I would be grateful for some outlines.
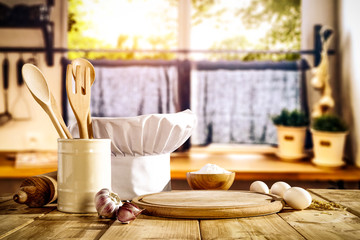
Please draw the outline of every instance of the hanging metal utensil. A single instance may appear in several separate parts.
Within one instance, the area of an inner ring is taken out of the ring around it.
[[[31,57],[27,59],[27,63],[34,64],[32,65],[38,66],[38,62],[36,53],[32,53],[32,56]]]
[[[0,126],[4,125],[12,119],[12,117],[8,109],[8,105],[9,105],[8,101],[8,97],[9,79],[9,60],[6,54],[2,64],[3,78],[3,88],[4,94],[3,92],[4,100],[4,112],[0,114]]]
[[[24,84],[24,80],[22,74],[22,68],[25,63],[24,59],[23,58],[21,54],[20,57],[17,62],[16,66],[17,76],[17,90],[18,92],[16,100],[15,99],[14,104],[12,107],[11,112],[14,120],[24,121],[29,120],[30,120],[31,116],[31,115],[28,103],[24,98],[24,96],[22,93],[23,86]]]

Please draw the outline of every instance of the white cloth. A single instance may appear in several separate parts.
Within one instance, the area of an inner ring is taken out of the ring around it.
[[[197,70],[193,72],[192,83],[192,107],[198,118],[198,126],[192,136],[191,144],[223,143],[270,144],[277,144],[277,131],[270,117],[280,113],[283,108],[287,108],[288,110],[301,109],[301,91],[303,91],[301,84],[302,72],[291,70],[221,70],[216,71],[204,70]]]
[[[126,156],[112,157],[112,190],[120,194],[120,198],[129,200],[137,196],[145,194],[171,190],[170,175],[170,153],[157,155],[141,156],[134,157],[132,156]]]
[[[107,138],[111,139],[112,165],[112,190],[117,193],[123,199],[129,200],[139,195],[159,192],[165,190],[171,190],[170,185],[170,153],[174,151],[178,148],[190,137],[197,122],[195,114],[189,110],[171,114],[153,114],[124,118],[92,118],[94,138]],[[74,138],[79,137],[77,124],[70,125],[70,130]]]

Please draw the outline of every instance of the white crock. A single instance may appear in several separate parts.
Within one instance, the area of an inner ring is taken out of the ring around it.
[[[58,184],[58,203],[57,207],[59,211],[71,213],[85,213],[96,212],[94,201],[95,194],[102,188],[111,188],[111,139],[58,139],[58,174],[57,178]]]
[[[314,149],[314,157],[312,161],[315,165],[327,167],[339,167],[344,165],[343,156],[344,148],[347,132],[328,132],[318,131],[311,129],[313,141]]]
[[[306,131],[307,127],[294,127],[280,126],[276,126],[277,130],[278,140],[278,150],[277,155],[281,158],[285,160],[296,160],[300,159],[304,157],[304,147],[305,143]]]

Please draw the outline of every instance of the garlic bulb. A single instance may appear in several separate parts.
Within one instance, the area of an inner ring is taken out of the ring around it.
[[[117,219],[122,223],[128,224],[129,223],[135,219],[143,210],[144,209],[141,209],[134,204],[127,202],[126,202],[118,209],[116,215],[117,215]]]
[[[311,116],[312,118],[316,118],[319,117],[323,114],[321,106],[318,104],[320,103],[316,103],[314,106]]]
[[[333,108],[334,106],[334,102],[333,98],[329,95],[324,95],[324,97],[323,95],[319,101],[320,106],[324,106],[329,108]]]
[[[311,84],[314,88],[318,89],[322,89],[324,85],[324,83],[322,82],[320,78],[315,76],[315,78],[314,76],[311,80]]]
[[[111,191],[108,189],[104,188],[99,191],[95,196],[95,206],[98,213],[100,217],[107,218],[115,218],[117,211],[122,204],[120,197],[115,193]]]

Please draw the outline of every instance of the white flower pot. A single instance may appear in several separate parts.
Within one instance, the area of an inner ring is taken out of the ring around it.
[[[347,132],[330,132],[318,131],[311,129],[313,141],[314,149],[314,157],[311,161],[316,165],[326,167],[339,167],[344,165],[345,163],[343,160],[343,154],[344,148]]]
[[[306,131],[307,127],[294,127],[280,126],[276,126],[277,127],[278,143],[278,150],[277,154],[281,159],[288,160],[298,160],[303,158],[307,154],[304,154],[304,150]]]

